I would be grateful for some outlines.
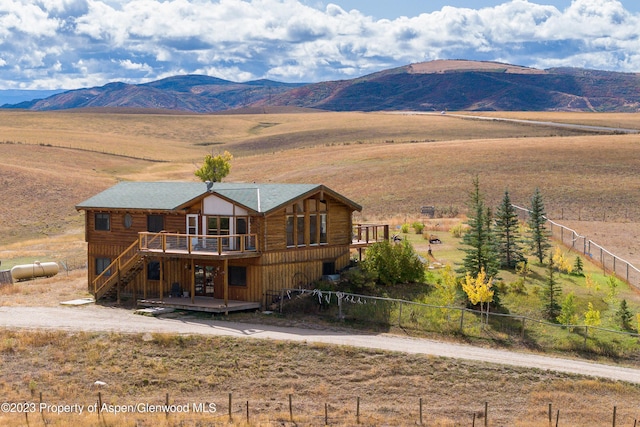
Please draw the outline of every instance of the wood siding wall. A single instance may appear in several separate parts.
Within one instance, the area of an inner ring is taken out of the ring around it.
[[[350,263],[350,251],[348,247],[336,246],[321,246],[303,249],[292,249],[264,254],[260,259],[260,272],[261,292],[300,287],[307,287],[322,277],[323,267],[324,262],[334,262],[337,270],[345,268]]]
[[[349,265],[352,234],[351,208],[339,201],[327,198],[327,244],[287,248],[285,207],[265,217],[255,216],[250,219],[250,232],[257,234],[259,249],[262,255],[258,258],[230,259],[227,265],[246,267],[247,286],[229,286],[228,299],[262,302],[266,291],[276,292],[284,288],[306,287],[322,277],[324,262],[333,262],[337,271]],[[89,291],[96,276],[96,258],[108,258],[113,261],[138,238],[138,232],[147,230],[147,215],[159,213],[144,211],[119,211],[105,212],[110,214],[110,231],[95,231],[95,210],[86,211],[86,239],[88,243],[88,267]],[[137,298],[147,297],[156,297],[160,295],[160,280],[146,280],[146,264],[158,260],[163,268],[162,293],[168,299],[173,282],[180,283],[182,289],[191,292],[191,287],[193,272],[190,258],[155,257],[149,255],[145,261],[145,267],[127,287],[124,293],[135,294]],[[164,230],[173,233],[186,233],[186,212],[196,212],[189,210],[184,212],[164,212]],[[194,261],[200,265],[212,265],[222,269],[225,261],[212,259]],[[129,229],[125,227],[125,214],[131,215],[132,223]],[[215,280],[216,298],[222,285],[222,279]]]

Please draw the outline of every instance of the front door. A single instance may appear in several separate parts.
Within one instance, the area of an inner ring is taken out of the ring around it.
[[[213,297],[214,295],[216,277],[219,275],[219,268],[211,265],[195,265],[195,296],[204,296]]]
[[[206,244],[215,250],[218,246],[218,239],[222,239],[221,246],[222,250],[229,249],[229,235],[231,231],[230,227],[231,221],[231,217],[221,216],[207,216],[205,219],[205,230],[207,235],[212,236],[226,236],[212,239]]]
[[[191,241],[191,248],[198,248],[198,237],[197,239],[198,231],[198,214],[188,214],[186,217],[186,230],[188,235],[194,237],[190,237]]]

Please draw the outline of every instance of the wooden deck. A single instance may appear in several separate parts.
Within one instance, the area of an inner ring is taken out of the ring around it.
[[[143,299],[137,301],[137,305],[141,307],[163,307],[183,310],[216,313],[226,313],[236,311],[255,310],[260,309],[261,305],[259,302],[249,302],[245,301],[229,300],[226,306],[223,299],[217,299],[210,297],[200,297],[196,296],[193,301],[190,297],[185,298],[167,297],[162,299],[154,298]]]
[[[388,224],[355,224],[352,236],[351,248],[366,248],[374,243],[389,240],[389,228]]]
[[[221,259],[230,258],[238,258],[259,257],[260,254],[257,249],[257,234],[225,235],[194,235],[163,232],[159,233],[141,232],[139,236],[139,251],[142,252],[173,256],[195,258],[209,258],[213,257]]]

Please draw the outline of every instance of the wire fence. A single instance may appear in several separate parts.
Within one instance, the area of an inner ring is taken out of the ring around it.
[[[546,223],[553,239],[560,241],[563,245],[588,257],[595,263],[600,265],[606,273],[610,273],[625,281],[636,288],[640,290],[640,270],[629,262],[615,255],[600,245],[596,243],[572,229],[546,218]],[[512,206],[517,209],[521,220],[526,220],[530,214],[530,210],[514,205]]]
[[[612,356],[622,356],[631,354],[640,348],[639,334],[630,332],[580,324],[572,325],[557,324],[526,316],[492,312],[487,313],[459,306],[446,306],[434,305],[405,300],[314,289],[283,289],[270,308],[285,314],[314,310],[320,315],[332,320],[338,319],[352,325],[359,325],[385,327],[395,327],[426,332],[443,333],[481,339],[490,339],[561,351],[587,351]]]
[[[58,401],[57,396],[46,396],[41,392],[38,397],[34,395],[20,402],[4,402],[0,420],[3,425],[106,425],[245,426],[279,425],[284,426],[350,426],[427,425],[436,426],[467,425],[485,427],[510,423],[515,416],[519,419],[528,418],[537,425],[571,425],[584,424],[581,413],[551,402],[541,407],[533,414],[526,416],[505,406],[503,402],[466,402],[453,409],[443,407],[439,398],[428,392],[431,398],[416,397],[410,393],[404,393],[396,400],[390,400],[388,391],[383,398],[379,393],[367,393],[366,397],[333,393],[325,399],[316,395],[304,395],[290,393],[286,396],[275,393],[260,399],[242,397],[232,394],[213,393],[203,400],[194,400],[191,396],[182,394],[172,395],[166,393],[164,398],[141,402],[118,402],[118,397],[100,391],[95,395],[88,394],[82,403],[69,404],[49,403]],[[601,425],[636,425],[635,408],[628,405],[616,406],[599,409]]]

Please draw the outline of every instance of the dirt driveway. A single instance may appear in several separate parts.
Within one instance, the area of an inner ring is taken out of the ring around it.
[[[640,384],[640,370],[621,366],[600,364],[583,361],[512,352],[430,340],[402,337],[385,334],[363,334],[239,323],[221,320],[210,320],[187,316],[176,318],[141,316],[130,310],[91,305],[68,307],[46,307],[0,306],[0,327],[9,328],[45,329],[131,333],[168,333],[218,335],[245,338],[294,341],[298,342],[321,343],[404,352],[412,354],[422,354],[479,361],[577,374],[630,382]]]

